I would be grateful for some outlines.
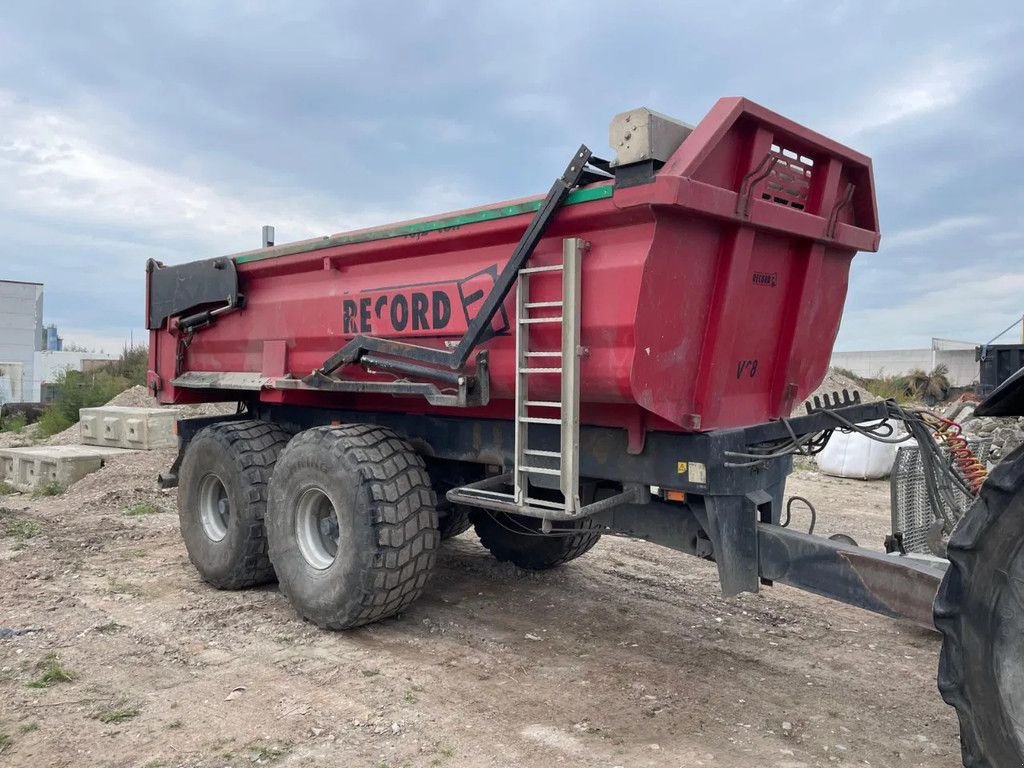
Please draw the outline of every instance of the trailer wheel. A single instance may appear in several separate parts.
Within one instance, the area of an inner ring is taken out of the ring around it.
[[[1020,447],[1004,460],[984,483],[979,498],[951,534],[946,554],[951,562],[935,601],[935,625],[943,635],[937,683],[945,701],[955,707],[960,721],[962,754],[965,767],[1024,765],[1024,664],[1020,651],[1024,628],[1024,447]]]
[[[270,553],[282,590],[298,613],[321,627],[336,630],[354,627],[395,615],[418,597],[435,562],[439,538],[435,495],[422,461],[410,445],[389,429],[365,425],[348,425],[339,427],[317,427],[298,434],[283,451],[270,487],[268,530]]]
[[[425,463],[437,500],[437,507],[439,518],[439,530],[442,541],[459,535],[471,527],[470,514],[471,507],[451,503],[447,498],[447,492],[456,487],[481,479],[483,475],[483,468],[476,465],[468,465],[455,462],[447,462],[427,458]]]
[[[590,531],[597,526],[590,517],[577,520],[552,522],[553,527],[560,530],[573,529],[581,531],[573,534],[558,533],[546,534],[541,532],[542,521],[537,518],[479,509],[470,511],[470,518],[482,545],[492,553],[499,561],[512,563],[521,568],[532,570],[545,570],[561,565],[577,558],[589,551],[600,539],[601,533]]]
[[[440,540],[445,540],[455,537],[468,530],[472,524],[470,517],[470,508],[462,505],[456,505],[449,503],[438,503]]]
[[[264,520],[267,503],[267,485],[279,455],[291,437],[289,433],[272,423],[251,420],[214,424],[200,431],[187,446],[179,474],[178,504],[180,529],[190,559],[204,580],[219,589],[239,589],[273,581],[275,576],[268,554]]]
[[[471,507],[451,503],[446,497],[447,491],[454,487],[452,483],[441,481],[432,477],[432,487],[436,495],[439,520],[440,539],[443,541],[459,535],[471,527],[470,515]]]

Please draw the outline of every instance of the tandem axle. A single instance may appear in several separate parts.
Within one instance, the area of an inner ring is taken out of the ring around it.
[[[772,444],[793,436],[825,435],[844,423],[883,422],[889,414],[886,403],[864,404],[837,397],[835,401],[850,404],[818,409],[804,416],[739,429],[705,433],[648,433],[643,452],[630,454],[623,430],[584,426],[580,431],[581,494],[591,500],[578,518],[565,518],[552,508],[550,517],[538,518],[534,536],[555,538],[579,535],[578,521],[586,520],[588,530],[637,538],[716,562],[724,595],[730,596],[780,582],[858,607],[932,628],[932,602],[944,572],[931,563],[890,555],[780,526],[785,481],[793,462],[789,454],[756,461],[729,459],[759,445]],[[404,437],[425,460],[435,487],[453,503],[440,508],[456,510],[483,490],[501,488],[512,481],[501,469],[513,465],[515,426],[510,422],[383,412],[375,413],[254,404],[249,412],[233,416],[181,420],[177,427],[182,451],[170,472],[160,476],[163,487],[177,486],[177,470],[192,438],[205,428],[224,422],[253,419],[278,425],[291,435],[323,424],[360,423],[387,428]],[[534,425],[536,444],[558,446],[559,428],[553,425]],[[515,519],[523,512],[512,503],[487,513]]]

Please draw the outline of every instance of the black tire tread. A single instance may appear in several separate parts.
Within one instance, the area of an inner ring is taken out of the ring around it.
[[[419,597],[434,566],[439,540],[436,498],[422,459],[409,444],[389,428],[356,424],[313,428],[301,433],[293,439],[299,443],[313,443],[354,465],[368,491],[377,544],[372,567],[363,574],[361,609],[346,621],[338,622],[325,617],[306,616],[320,627],[332,630],[347,629],[378,621],[400,612]],[[291,599],[283,581],[280,589]]]
[[[545,570],[565,564],[583,555],[595,546],[601,538],[601,533],[589,531],[597,526],[590,517],[569,522],[561,521],[554,523],[555,527],[578,527],[581,533],[572,535],[555,535],[543,538],[544,549],[526,548],[521,547],[523,539],[497,522],[503,514],[474,509],[470,514],[470,518],[483,546],[500,562],[511,562],[519,567],[530,570]]]
[[[988,753],[984,736],[986,729],[996,727],[1002,719],[995,708],[998,697],[994,691],[984,696],[985,701],[975,700],[967,684],[967,653],[982,653],[983,649],[968,647],[965,608],[971,582],[981,567],[992,565],[986,562],[985,542],[998,533],[995,529],[1014,497],[1021,493],[1024,479],[1024,446],[1003,460],[983,485],[978,499],[951,534],[947,548],[950,565],[941,583],[934,605],[935,626],[943,636],[937,678],[939,691],[946,702],[955,708],[959,719],[963,763],[966,768],[1000,768]]]
[[[228,456],[232,456],[249,491],[249,500],[254,516],[244,540],[244,555],[241,564],[227,579],[211,582],[217,589],[236,590],[273,582],[276,578],[268,553],[267,537],[263,523],[267,506],[267,488],[273,468],[281,451],[291,439],[291,434],[276,424],[255,420],[240,420],[214,424],[202,430],[197,437],[205,433],[220,443]],[[189,557],[194,566],[199,567],[190,552]]]
[[[449,504],[445,514],[439,517],[439,525],[440,537],[442,541],[455,537],[468,530],[472,524],[470,517],[470,508],[460,505],[453,505]]]

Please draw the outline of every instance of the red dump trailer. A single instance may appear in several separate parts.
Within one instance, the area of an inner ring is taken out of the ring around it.
[[[147,313],[151,336],[148,387],[164,403],[238,401],[234,416],[179,421],[179,457],[160,482],[178,487],[181,528],[190,557],[205,580],[219,588],[241,588],[275,579],[300,615],[326,628],[343,629],[394,615],[419,596],[441,540],[473,526],[494,556],[525,568],[548,569],[585,554],[605,531],[635,536],[715,561],[727,596],[779,581],[884,614],[938,627],[946,633],[940,688],[962,715],[965,757],[982,760],[1022,754],[1024,735],[1012,718],[1024,710],[1024,695],[1010,690],[994,704],[983,685],[1011,685],[992,634],[978,631],[978,610],[990,620],[1002,592],[955,551],[977,552],[979,535],[964,545],[954,532],[938,620],[931,608],[945,571],[927,563],[799,533],[781,524],[785,482],[795,453],[814,453],[837,427],[888,439],[891,420],[904,420],[920,442],[928,420],[888,404],[864,404],[844,393],[807,404],[805,416],[789,416],[824,378],[841,317],[852,257],[880,245],[870,159],[743,98],[725,98],[695,127],[643,108],[620,114],[611,124],[612,161],[579,148],[547,194],[391,225],[285,244],[178,265],[148,264]],[[939,466],[935,482],[957,482]]]

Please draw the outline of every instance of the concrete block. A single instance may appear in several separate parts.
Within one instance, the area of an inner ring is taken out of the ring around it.
[[[180,415],[176,409],[111,406],[80,409],[80,433],[82,444],[142,450],[147,450],[176,447],[177,441],[173,426]]]
[[[126,449],[78,445],[58,445],[18,448],[0,449],[0,481],[8,483],[20,491],[30,492],[47,483],[55,481],[65,488],[90,473],[100,469],[108,458],[133,453]]]

